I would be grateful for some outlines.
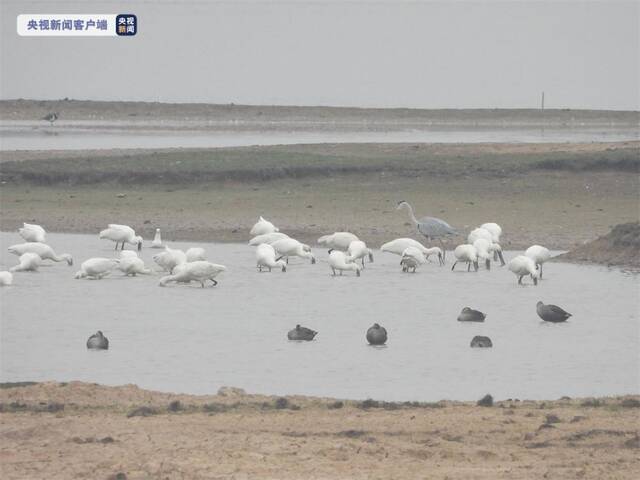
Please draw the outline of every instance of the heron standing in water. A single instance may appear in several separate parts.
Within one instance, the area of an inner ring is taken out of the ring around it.
[[[55,121],[59,118],[59,116],[58,112],[51,112],[53,113],[49,113],[43,117],[42,116],[42,120],[44,120],[49,121],[51,126],[52,126]]]
[[[397,204],[397,210],[407,209],[411,220],[413,224],[417,229],[419,233],[426,237],[428,240],[437,239],[439,240],[443,248],[443,260],[445,255],[446,249],[442,238],[446,236],[456,235],[457,231],[445,221],[441,219],[433,217],[425,217],[418,219],[415,217],[412,206],[407,202],[403,200]]]

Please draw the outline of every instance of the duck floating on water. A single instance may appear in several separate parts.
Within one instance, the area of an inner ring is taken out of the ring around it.
[[[105,337],[101,331],[97,331],[97,332],[89,337],[87,341],[86,345],[88,349],[96,349],[105,350],[109,348],[109,340]]]
[[[367,330],[366,334],[366,338],[370,345],[384,345],[387,341],[388,337],[386,329],[377,323],[373,323],[375,324]]]
[[[287,337],[289,340],[302,341],[312,341],[318,332],[308,328],[302,326],[298,324],[296,327],[288,332]]]
[[[563,309],[555,305],[549,304],[545,305],[542,301],[538,301],[536,307],[536,311],[539,317],[546,322],[557,323],[565,322],[572,314],[568,313]]]

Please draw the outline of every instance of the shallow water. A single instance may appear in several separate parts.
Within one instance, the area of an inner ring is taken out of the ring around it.
[[[398,256],[378,253],[359,279],[352,275],[330,277],[324,249],[315,249],[320,261],[315,265],[293,260],[287,272],[256,273],[252,246],[171,242],[173,247],[204,246],[211,261],[227,265],[217,287],[176,286],[158,287],[159,275],[124,278],[119,271],[100,281],[76,280],[72,277],[82,261],[90,257],[113,255],[112,245],[93,236],[49,234],[49,243],[59,252],[73,253],[76,264],[71,268],[64,264],[42,267],[38,273],[15,273],[13,286],[1,288],[1,381],[80,380],[113,385],[133,383],[145,388],[176,392],[213,393],[222,385],[237,386],[256,393],[431,401],[442,399],[474,400],[488,392],[499,398],[516,397],[534,399],[639,393],[639,276],[601,267],[555,263],[545,266],[545,279],[537,286],[517,286],[515,276],[502,267],[476,273],[450,272],[451,259],[445,268],[430,263],[414,274],[401,274]],[[575,315],[566,324],[545,324],[534,313],[537,300],[560,305]],[[367,346],[364,331],[376,321],[389,330],[388,346],[379,348]],[[289,342],[285,335],[297,322],[320,331],[315,341],[306,343]],[[488,313],[485,324],[463,324],[455,321],[460,309],[467,305]],[[9,245],[22,241],[16,233],[1,233],[0,271],[17,262],[6,250]],[[100,328],[111,341],[110,351],[86,351],[86,338]],[[471,349],[468,344],[474,335],[489,335],[494,343],[493,349]],[[149,266],[157,250],[145,248],[141,254]],[[506,252],[507,261],[518,252]]]
[[[46,127],[3,122],[0,126],[0,150],[71,150],[129,148],[207,148],[264,145],[335,143],[486,143],[611,142],[638,140],[638,130],[634,128],[574,128],[552,129],[530,128],[477,128],[447,127],[416,129],[397,129],[375,131],[351,129],[328,129],[324,126],[309,130],[288,130],[283,127],[273,130],[226,130],[189,130],[187,125],[176,125],[171,128],[161,125],[154,129],[130,128],[116,125],[89,124],[81,126],[65,125],[59,122],[53,127]]]

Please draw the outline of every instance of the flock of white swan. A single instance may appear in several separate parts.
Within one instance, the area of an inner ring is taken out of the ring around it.
[[[120,250],[117,258],[94,257],[83,261],[75,275],[76,279],[101,279],[117,270],[128,276],[154,273],[135,252],[142,250],[143,240],[129,225],[110,224],[99,233],[99,238],[114,242],[116,251]],[[150,247],[162,250],[153,256],[153,260],[166,275],[160,278],[159,285],[164,286],[171,282],[182,283],[198,282],[204,288],[208,281],[217,286],[216,276],[227,270],[225,266],[207,261],[205,249],[199,248],[189,248],[186,252],[163,244],[160,229],[156,229],[156,233]],[[316,260],[311,247],[282,232],[271,222],[261,216],[250,231],[249,245],[255,247],[256,266],[258,271],[270,271],[274,268],[286,272],[290,257],[299,257],[315,264]],[[43,261],[64,262],[73,266],[73,258],[69,253],[57,254],[46,242],[46,230],[40,225],[24,223],[18,232],[25,242],[10,246],[7,251],[18,256],[18,264],[5,271],[0,272],[0,286],[13,284],[13,272],[37,271]],[[336,232],[317,239],[317,244],[329,250],[327,261],[333,276],[347,272],[352,272],[359,277],[367,262],[374,262],[373,250],[354,234],[349,232]],[[467,265],[467,271],[478,271],[480,261],[490,270],[492,259],[506,265],[499,242],[503,230],[497,223],[485,223],[469,232],[466,244],[458,245],[453,252],[455,259],[451,271],[460,263]],[[403,272],[414,273],[434,256],[441,267],[445,264],[445,250],[436,246],[429,248],[413,238],[397,238],[382,245],[379,250],[400,256],[400,264]],[[542,265],[552,257],[548,248],[534,245],[508,262],[508,269],[516,275],[519,285],[525,276],[530,276],[535,286],[542,275]],[[399,202],[398,209],[407,208],[417,231],[429,239],[437,239],[457,233],[444,221],[429,216],[417,221],[410,206],[405,202]],[[125,250],[125,244],[136,248]]]

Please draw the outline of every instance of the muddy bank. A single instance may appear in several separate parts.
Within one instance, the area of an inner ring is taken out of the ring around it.
[[[3,478],[100,479],[207,478],[417,478],[429,471],[430,478],[634,478],[640,465],[638,409],[640,397],[559,400],[540,402],[510,400],[461,403],[443,401],[431,404],[365,402],[303,397],[265,397],[227,388],[212,396],[175,395],[141,390],[134,386],[110,387],[74,382],[66,384],[50,383],[0,389],[0,431]]]
[[[632,222],[630,223],[616,225],[609,233],[555,258],[560,261],[568,261],[580,263],[591,263],[602,264],[612,266],[622,266],[631,267],[635,269],[640,268],[640,222]]]

